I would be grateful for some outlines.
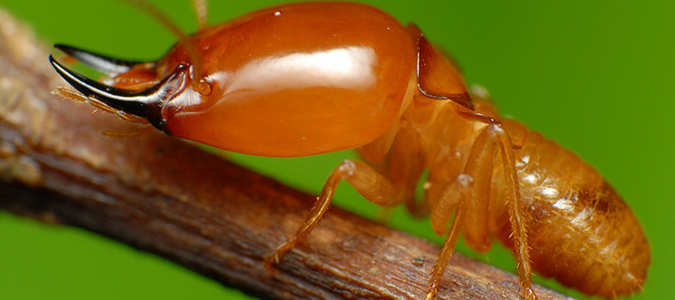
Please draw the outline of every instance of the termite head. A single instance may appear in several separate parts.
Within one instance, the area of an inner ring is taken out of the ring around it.
[[[158,129],[169,133],[165,125],[167,115],[175,113],[169,102],[180,103],[189,102],[200,95],[194,88],[195,69],[189,62],[179,63],[170,71],[163,74],[157,71],[157,62],[147,62],[127,61],[109,57],[68,46],[57,44],[55,47],[84,64],[106,75],[106,79],[100,82],[88,78],[67,68],[50,56],[50,62],[57,72],[74,88],[87,98],[98,102],[110,109],[132,115],[141,119],[145,119]]]

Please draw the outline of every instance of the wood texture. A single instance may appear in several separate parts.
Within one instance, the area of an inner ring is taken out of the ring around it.
[[[334,207],[307,241],[286,256],[274,274],[263,268],[262,259],[297,229],[315,198],[245,169],[179,140],[154,131],[131,138],[111,138],[100,134],[100,129],[137,130],[135,125],[125,123],[110,114],[93,113],[91,106],[55,98],[49,93],[52,88],[65,85],[48,65],[46,47],[35,40],[29,30],[20,26],[6,12],[0,10],[0,209],[47,222],[81,227],[164,257],[213,279],[262,298],[275,299],[420,299],[424,295],[430,270],[438,251],[438,247],[420,239],[385,227]],[[456,254],[444,277],[437,299],[518,299],[516,276]],[[541,299],[568,299],[536,285],[535,290]]]

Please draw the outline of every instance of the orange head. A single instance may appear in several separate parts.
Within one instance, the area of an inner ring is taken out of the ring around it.
[[[255,155],[278,156],[299,156],[355,148],[378,138],[398,117],[407,91],[415,80],[416,45],[407,29],[390,16],[372,7],[350,3],[305,3],[284,5],[260,10],[220,25],[209,27],[181,40],[159,61],[147,63],[123,61],[60,45],[56,47],[86,64],[110,76],[104,84],[88,79],[65,68],[52,58],[52,64],[67,81],[87,97],[93,97],[111,107],[146,119],[157,128],[169,134],[228,150]]]

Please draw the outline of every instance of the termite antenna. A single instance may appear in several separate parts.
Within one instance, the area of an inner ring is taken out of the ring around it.
[[[195,12],[198,25],[200,30],[206,28],[208,25],[208,18],[207,1],[205,0],[193,0],[193,5]]]
[[[122,0],[146,13],[155,19],[179,39],[179,43],[183,44],[192,62],[193,70],[193,76],[192,87],[201,94],[205,95],[210,93],[210,86],[202,76],[202,67],[201,58],[198,54],[195,44],[190,36],[189,36],[182,30],[165,14],[152,4],[144,0]],[[201,30],[206,26],[207,10],[206,0],[194,0],[193,4],[196,12],[198,24]]]

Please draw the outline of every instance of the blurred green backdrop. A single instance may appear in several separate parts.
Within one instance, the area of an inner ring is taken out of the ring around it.
[[[574,151],[600,170],[632,207],[644,226],[651,244],[653,261],[643,293],[637,294],[634,299],[666,299],[675,296],[670,272],[675,266],[675,225],[672,215],[675,205],[671,187],[675,184],[675,128],[671,119],[675,111],[672,88],[675,84],[675,39],[675,3],[670,1],[561,1],[542,3],[536,1],[500,2],[474,2],[424,0],[400,2],[370,0],[365,2],[381,8],[405,23],[416,22],[432,41],[449,50],[464,68],[468,82],[481,84],[489,89],[504,115],[512,116]],[[228,289],[163,260],[78,229],[48,226],[0,212],[0,299],[248,299],[241,292]],[[120,2],[112,0],[86,1],[69,0],[51,1],[1,0],[0,4],[25,20],[49,43],[59,42],[117,56],[138,59],[155,59],[176,40],[147,16]],[[274,159],[235,155],[234,159],[301,189],[317,193],[332,168],[351,153],[334,154],[295,159]],[[210,5],[210,23],[221,22],[251,10],[285,1],[212,1]],[[155,1],[188,32],[196,28],[189,1]],[[336,200],[338,205],[371,217],[376,214],[376,209],[347,187],[342,186]],[[397,211],[390,223],[394,226],[437,241],[427,221],[410,221],[402,211]],[[462,246],[460,251],[510,270],[514,264],[508,253],[499,247],[488,255],[476,254]],[[565,293],[579,297],[574,291],[563,289]]]

